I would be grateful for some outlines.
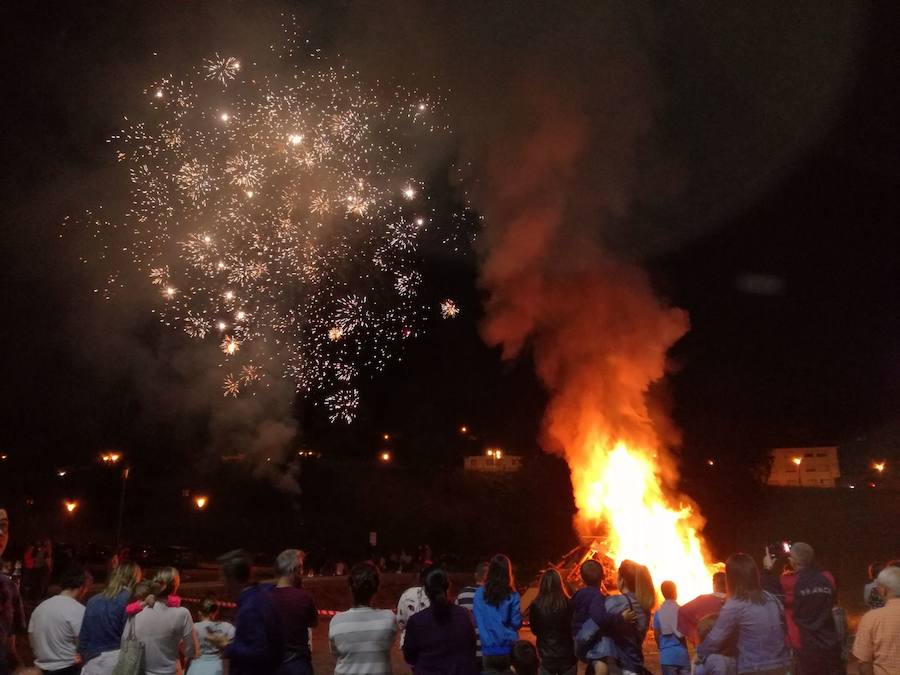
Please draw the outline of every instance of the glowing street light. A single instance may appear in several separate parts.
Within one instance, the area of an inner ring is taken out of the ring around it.
[[[64,508],[68,514],[73,514],[78,509],[79,504],[77,500],[64,500]]]
[[[799,468],[803,461],[803,457],[795,457],[791,460],[794,465],[798,467],[798,486],[802,486],[802,472]]]
[[[384,451],[379,454],[379,460],[383,463],[389,463],[392,459],[392,455],[389,451]]]
[[[708,459],[707,461],[707,465],[711,467],[712,467],[715,465],[715,461],[712,459]]]
[[[203,510],[208,504],[209,500],[207,496],[198,495],[193,499],[195,507],[199,510]]]
[[[62,478],[66,476],[68,472],[64,469],[58,469],[56,473],[58,477]]]
[[[873,469],[876,470],[879,474],[883,473],[886,467],[886,462],[882,461],[883,462],[877,462],[873,463]]]
[[[103,463],[109,465],[115,464],[119,462],[122,457],[122,454],[118,452],[110,452],[102,454],[100,458]]]
[[[385,432],[382,436],[383,440],[385,441],[389,441],[390,439],[390,434],[386,433]]]
[[[462,434],[466,434],[470,431],[469,430],[468,426],[464,425],[463,425],[459,427],[459,433]]]

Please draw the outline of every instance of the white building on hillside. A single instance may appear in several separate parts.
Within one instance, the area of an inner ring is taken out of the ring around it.
[[[770,470],[767,483],[774,486],[785,486],[825,488],[834,488],[840,475],[837,447],[809,447],[805,448],[780,448],[772,450],[770,457]]]

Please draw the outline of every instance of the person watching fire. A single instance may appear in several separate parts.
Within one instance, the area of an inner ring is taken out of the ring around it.
[[[790,548],[786,569],[778,578],[772,571],[776,561],[768,549],[763,560],[764,572],[762,576],[763,587],[783,600],[787,630],[787,643],[793,653],[792,675],[838,675],[844,672],[841,657],[840,641],[833,616],[836,593],[835,581],[830,572],[821,569],[814,564],[815,554],[812,546],[803,542],[795,542]]]

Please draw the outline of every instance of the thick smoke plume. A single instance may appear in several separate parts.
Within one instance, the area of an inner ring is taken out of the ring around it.
[[[467,191],[487,224],[481,242],[480,282],[486,295],[485,340],[510,358],[529,351],[550,398],[544,422],[543,447],[564,455],[573,467],[586,466],[585,456],[624,440],[650,456],[663,483],[673,487],[678,476],[665,451],[679,436],[651,393],[667,372],[667,351],[688,329],[687,315],[658,296],[640,262],[713,226],[779,175],[833,112],[852,55],[854,17],[808,2],[790,8],[806,17],[799,34],[796,16],[747,8],[735,12],[700,6],[667,9],[653,3],[577,2],[565,3],[377,2],[353,1],[338,41],[341,51],[375,74],[443,85],[460,139],[461,163],[468,171]]]
[[[487,343],[501,347],[505,359],[530,351],[538,374],[550,395],[544,422],[543,447],[564,456],[572,467],[585,467],[598,442],[609,451],[621,439],[650,452],[663,452],[670,424],[656,425],[648,397],[652,385],[666,375],[666,352],[688,329],[687,315],[658,299],[645,273],[625,254],[612,250],[616,232],[626,228],[643,196],[651,192],[670,194],[680,187],[681,174],[653,137],[659,89],[631,22],[641,17],[624,15],[607,5],[575,5],[564,13],[519,3],[507,10],[493,10],[483,23],[473,22],[463,9],[426,12],[405,6],[391,17],[401,25],[434,26],[410,39],[423,46],[427,64],[451,82],[448,100],[461,133],[462,162],[468,170],[467,188],[486,225],[480,245],[480,283],[486,296],[486,316],[481,330]],[[672,465],[660,461],[660,470],[673,477]],[[468,64],[464,72],[443,64]],[[449,52],[426,59],[435,49]]]

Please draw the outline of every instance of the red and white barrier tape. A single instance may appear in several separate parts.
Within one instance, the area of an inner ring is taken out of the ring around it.
[[[332,617],[339,613],[339,610],[325,610],[319,609],[317,612],[319,616]],[[184,603],[194,604],[198,604],[202,602],[202,598],[181,597],[181,601]],[[237,603],[228,601],[218,601],[217,603],[220,607],[233,609],[237,607]]]

